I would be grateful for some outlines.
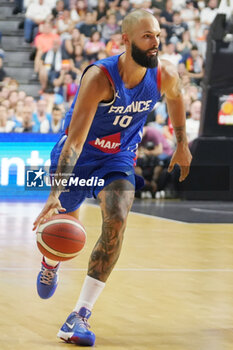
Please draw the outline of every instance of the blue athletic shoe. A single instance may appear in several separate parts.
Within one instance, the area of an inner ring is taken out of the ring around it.
[[[55,267],[51,267],[47,265],[43,258],[41,270],[38,275],[37,280],[37,291],[39,295],[42,299],[47,299],[51,297],[54,293],[57,287],[58,281],[58,272],[59,264]]]
[[[84,307],[82,307],[78,313],[76,312],[72,312],[68,317],[66,321],[61,328],[58,333],[57,336],[61,339],[68,343],[72,343],[77,345],[88,346],[93,346],[95,342],[95,334],[89,330],[90,327],[87,321],[88,319],[91,315],[91,311],[90,311]]]

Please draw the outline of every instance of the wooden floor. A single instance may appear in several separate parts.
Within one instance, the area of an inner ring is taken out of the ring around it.
[[[164,220],[147,216],[130,213],[123,250],[119,261],[95,307],[90,321],[92,329],[96,334],[96,350],[218,350],[233,349],[233,224],[188,224]],[[41,301],[36,292],[36,279],[40,263],[40,255],[37,251],[34,234],[31,230],[33,220],[41,208],[41,204],[21,203],[0,203],[0,350],[44,350],[71,349],[75,346],[62,343],[55,335],[76,303],[86,271],[88,257],[100,231],[101,218],[97,207],[87,205],[82,208],[81,219],[88,232],[88,241],[84,252],[78,258],[62,264],[59,286],[53,298]]]

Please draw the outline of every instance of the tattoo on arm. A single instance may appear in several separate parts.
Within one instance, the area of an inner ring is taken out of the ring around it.
[[[186,140],[185,126],[182,126],[178,127],[174,127],[175,135],[176,135],[177,143],[185,142]]]
[[[71,147],[70,149],[63,152],[61,154],[60,161],[59,159],[58,169],[60,172],[64,172],[67,168],[67,167],[74,166],[77,160],[77,156],[78,156],[75,150]]]
[[[65,189],[64,183],[67,182],[72,174],[73,169],[78,159],[80,154],[77,153],[73,147],[69,148],[71,149],[66,150],[61,153],[58,165],[55,176],[56,181],[55,182],[52,187],[52,191],[56,191],[61,192]]]

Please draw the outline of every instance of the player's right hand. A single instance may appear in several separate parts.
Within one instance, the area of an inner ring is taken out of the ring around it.
[[[33,224],[33,231],[41,224],[42,224],[52,216],[56,214],[58,214],[58,212],[64,212],[67,210],[61,206],[60,200],[56,197],[52,195],[50,195],[44,207],[36,219]]]

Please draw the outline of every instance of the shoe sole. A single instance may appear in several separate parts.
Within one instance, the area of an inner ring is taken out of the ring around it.
[[[66,342],[67,343],[68,343],[85,346],[93,346],[95,342],[95,340],[85,338],[81,338],[77,336],[75,336],[73,332],[64,332],[61,330],[57,333],[57,337]]]

